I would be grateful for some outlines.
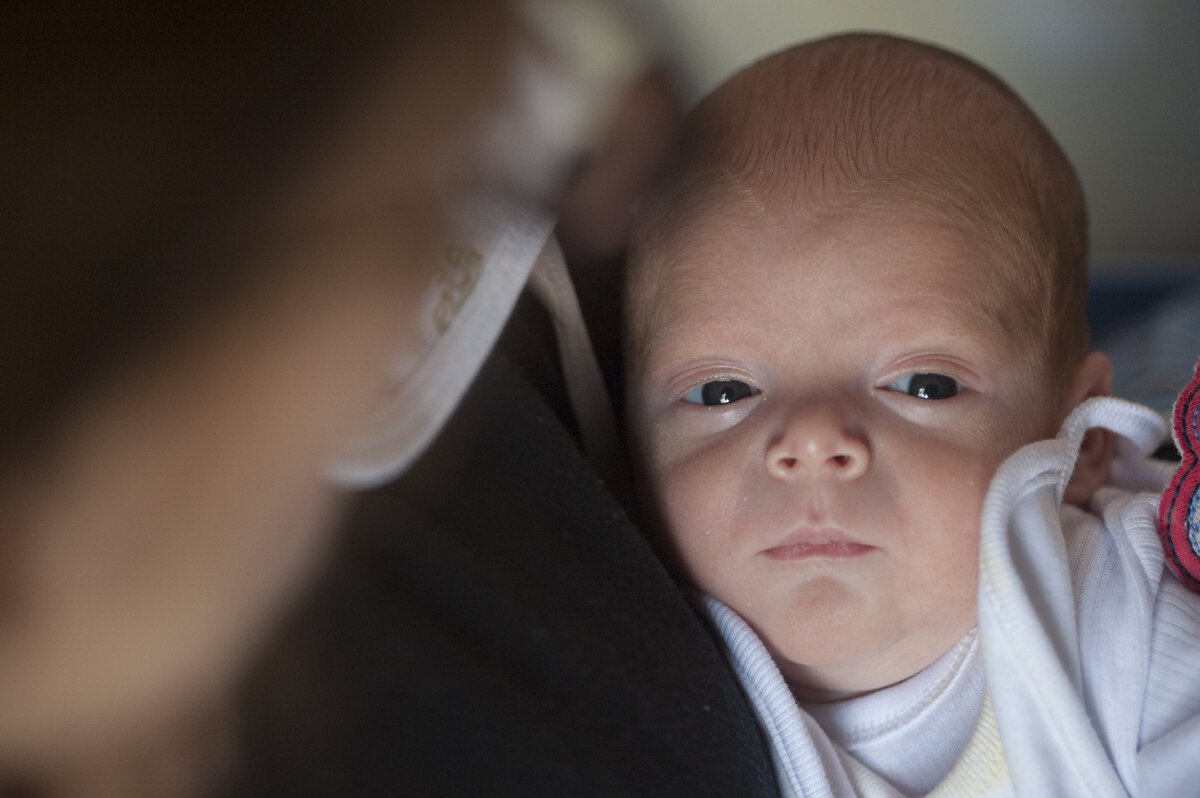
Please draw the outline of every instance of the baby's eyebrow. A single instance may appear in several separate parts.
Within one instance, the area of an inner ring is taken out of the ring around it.
[[[670,331],[659,328],[644,344],[637,370],[641,380],[657,383],[668,383],[691,371],[703,368],[706,363],[716,363],[728,358],[721,358],[715,350],[688,337],[670,334]]]
[[[681,346],[681,341],[688,338],[690,334],[679,328],[688,326],[677,322],[668,323],[666,319],[666,308],[672,302],[679,302],[688,289],[684,286],[677,286],[672,285],[669,296],[667,291],[660,289],[650,291],[640,299],[641,304],[635,317],[637,322],[634,328],[633,348],[631,353],[636,365],[668,357],[675,357],[672,350]]]
[[[686,370],[683,364],[685,360],[684,352],[675,353],[670,346],[664,347],[651,340],[646,342],[639,360],[637,371],[641,379],[654,378],[669,380],[675,375]]]

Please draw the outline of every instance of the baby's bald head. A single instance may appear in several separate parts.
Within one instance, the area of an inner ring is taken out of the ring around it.
[[[1039,120],[1006,85],[976,64],[932,46],[883,35],[849,34],[802,44],[761,60],[734,76],[698,105],[686,121],[679,161],[662,195],[644,212],[632,254],[630,298],[632,357],[651,330],[656,294],[668,287],[655,285],[655,266],[697,210],[730,195],[751,199],[767,217],[782,202],[816,220],[850,212],[875,213],[944,225],[977,240],[990,257],[979,267],[978,295],[962,299],[979,304],[1039,360],[1056,392],[1086,346],[1086,214],[1082,191],[1070,163]]]

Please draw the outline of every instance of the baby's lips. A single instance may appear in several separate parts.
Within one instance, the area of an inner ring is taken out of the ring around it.
[[[875,548],[853,539],[839,530],[825,527],[804,527],[793,532],[773,546],[763,552],[768,557],[779,560],[800,560],[816,558],[829,559],[846,559],[859,556]]]

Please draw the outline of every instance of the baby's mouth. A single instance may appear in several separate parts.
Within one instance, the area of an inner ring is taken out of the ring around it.
[[[875,548],[861,543],[834,529],[823,529],[803,528],[790,534],[776,545],[762,552],[771,559],[792,561],[819,558],[824,559],[848,559],[863,555]]]

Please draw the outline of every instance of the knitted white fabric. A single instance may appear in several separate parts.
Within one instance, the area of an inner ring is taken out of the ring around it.
[[[952,769],[967,744],[981,712],[985,695],[983,671],[977,632],[973,630],[940,658],[921,672],[898,684],[860,696],[831,702],[806,702],[802,706],[818,723],[828,736],[854,758],[881,775],[906,795],[925,795],[940,783]]]

